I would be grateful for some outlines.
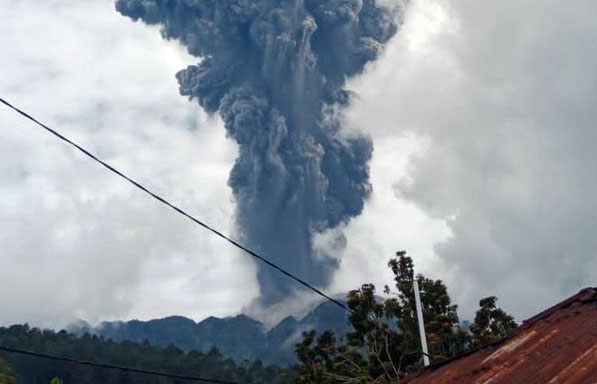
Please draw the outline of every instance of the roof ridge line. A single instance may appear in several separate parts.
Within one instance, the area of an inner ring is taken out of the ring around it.
[[[586,302],[590,301],[597,300],[597,288],[592,287],[588,287],[581,290],[577,293],[571,296],[559,303],[523,321],[519,329],[524,327],[525,328],[531,324],[550,315],[556,311],[567,307],[572,304],[576,302]],[[591,291],[592,295],[590,298],[586,298],[582,297]]]

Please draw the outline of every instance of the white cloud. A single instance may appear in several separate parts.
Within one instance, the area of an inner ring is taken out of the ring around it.
[[[395,190],[396,184],[405,178],[410,156],[425,150],[425,144],[414,137],[397,135],[395,136],[375,137],[375,149],[371,167],[371,181],[374,188],[373,194],[367,202],[362,215],[352,220],[348,226],[329,231],[315,238],[314,245],[341,260],[339,269],[336,273],[330,289],[334,292],[345,292],[357,288],[362,284],[372,282],[378,287],[380,295],[385,284],[391,285],[393,277],[387,265],[388,261],[399,250],[406,250],[414,258],[420,273],[432,273],[438,261],[433,249],[435,243],[444,240],[451,235],[444,221],[433,219],[424,214],[416,205],[397,196]],[[334,241],[341,232],[347,237],[346,249],[334,249]]]
[[[223,242],[167,209],[5,108],[0,111],[0,234],[0,277],[5,291],[0,298],[0,323],[26,322],[43,325],[62,325],[78,317],[95,321],[115,318],[150,317],[177,314],[198,318],[213,314],[220,315],[234,314],[258,294],[253,263]],[[235,146],[226,139],[219,121],[202,115],[199,107],[179,96],[174,72],[194,60],[173,42],[166,42],[144,25],[130,23],[114,11],[112,1],[39,1],[17,2],[5,0],[0,2],[0,55],[3,59],[0,80],[1,95],[66,134],[143,183],[213,225],[228,232],[232,230],[233,199],[225,181],[236,154]]]
[[[412,0],[400,35],[391,42],[384,56],[349,86],[360,95],[346,117],[351,127],[371,133],[376,147],[371,171],[374,192],[363,214],[344,228],[348,243],[329,291],[343,292],[369,280],[379,285],[391,282],[386,260],[401,248],[413,255],[419,271],[445,280],[468,316],[481,296],[497,294],[505,308],[524,318],[586,285],[595,285],[594,229],[597,207],[592,198],[597,192],[595,141],[596,52],[591,40],[597,30],[595,8],[590,0],[563,3],[552,0],[484,2],[472,0]],[[92,321],[181,314],[196,318],[254,310],[249,304],[259,292],[252,261],[117,179],[6,109],[0,109],[0,277],[5,291],[0,298],[0,324],[26,321],[42,325],[60,325],[81,316]],[[114,12],[112,0],[0,1],[0,93],[159,192],[219,228],[231,232],[234,206],[226,181],[236,150],[217,120],[204,116],[198,106],[179,97],[174,72],[194,61],[174,42],[164,42],[156,31],[140,23],[132,23]],[[316,239],[318,246],[326,248],[335,235],[333,230]],[[313,304],[311,296],[298,294],[299,308]]]
[[[597,191],[595,136],[597,81],[597,51],[591,37],[597,32],[594,2],[589,1],[563,2],[549,1],[503,1],[490,3],[474,1],[415,0],[411,4],[402,33],[390,45],[383,59],[369,67],[368,73],[352,82],[352,88],[362,96],[348,116],[357,126],[371,127],[374,136],[383,139],[408,133],[429,142],[428,150],[412,155],[408,173],[409,183],[399,182],[395,188],[402,200],[413,202],[431,217],[446,222],[452,235],[435,248],[442,265],[434,265],[433,275],[447,279],[452,292],[469,317],[480,296],[498,294],[504,307],[523,319],[585,286],[595,284],[596,260],[593,253],[597,243],[591,232],[597,222],[597,205],[593,197]]]

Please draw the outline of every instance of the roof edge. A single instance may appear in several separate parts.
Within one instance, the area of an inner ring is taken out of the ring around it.
[[[567,307],[576,302],[589,302],[593,301],[597,302],[597,287],[588,287],[583,289],[561,302],[523,321],[521,325],[509,335],[503,338],[478,347],[456,356],[450,358],[435,362],[428,366],[406,375],[404,378],[414,378],[418,377],[426,372],[438,369],[445,365],[475,353],[486,348],[498,346],[520,333],[521,330],[525,329],[537,321],[545,318],[557,311]]]
[[[546,317],[559,310],[567,307],[576,302],[597,301],[597,288],[592,287],[588,287],[581,290],[577,293],[573,295],[561,302],[523,321],[521,326],[518,328],[526,328],[531,324]]]

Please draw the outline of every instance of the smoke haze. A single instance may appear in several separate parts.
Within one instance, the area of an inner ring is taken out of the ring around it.
[[[336,110],[349,104],[350,94],[343,88],[346,78],[362,72],[366,63],[377,58],[383,45],[397,30],[394,14],[385,8],[377,6],[375,0],[291,0],[202,1],[118,0],[115,7],[121,14],[148,24],[160,24],[163,38],[179,40],[193,56],[202,58],[199,64],[190,66],[176,74],[181,94],[195,100],[209,113],[219,112],[229,136],[239,145],[239,154],[228,180],[237,203],[236,216],[238,234],[245,243],[278,264],[320,286],[327,284],[336,264],[335,259],[313,253],[312,235],[347,222],[361,213],[365,200],[371,192],[368,163],[372,155],[372,141],[364,136],[341,137],[339,120],[335,117]],[[260,266],[258,274],[263,304],[279,302],[294,289],[272,270]],[[340,233],[336,243],[341,247],[346,241]]]

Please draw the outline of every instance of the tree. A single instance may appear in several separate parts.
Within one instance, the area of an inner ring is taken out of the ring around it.
[[[446,287],[442,280],[435,280],[427,278],[420,274],[414,277],[414,267],[412,259],[402,251],[397,253],[398,257],[390,260],[389,265],[393,272],[397,291],[398,303],[401,308],[397,319],[399,327],[409,337],[408,344],[411,350],[420,350],[420,341],[415,313],[416,308],[413,287],[414,278],[416,279],[421,290],[421,303],[427,338],[429,346],[429,352],[433,360],[440,360],[460,354],[467,348],[468,340],[466,330],[461,328],[457,312],[458,306],[452,303]],[[387,285],[384,292],[392,293]]]
[[[472,335],[472,344],[476,347],[482,346],[501,339],[511,334],[517,327],[517,325],[513,318],[504,311],[496,306],[497,299],[494,295],[486,298],[481,299],[479,303],[480,308],[476,313],[474,322],[470,328]]]
[[[16,381],[13,375],[13,371],[11,367],[3,360],[1,356],[0,357],[0,384],[11,384],[16,383]]]
[[[437,360],[453,356],[465,350],[469,344],[468,333],[460,329],[457,313],[457,306],[452,304],[446,287],[441,280],[433,280],[420,275],[415,276],[413,261],[405,252],[398,252],[396,258],[391,259],[388,265],[394,274],[396,293],[386,286],[384,292],[393,296],[379,303],[374,284],[366,284],[348,293],[347,304],[352,311],[348,319],[355,332],[348,333],[345,340],[336,340],[336,335],[329,331],[316,338],[315,332],[304,332],[302,342],[298,343],[295,350],[299,361],[299,372],[295,383],[390,383],[421,366],[422,356],[415,313],[415,302],[412,282],[416,278],[423,292],[422,305],[432,357]]]
[[[116,342],[95,336],[86,335],[78,337],[63,331],[57,332],[32,328],[26,325],[15,325],[8,328],[0,328],[0,338],[3,346],[31,350],[61,356],[113,365],[125,366],[143,370],[162,371],[180,375],[199,376],[225,381],[231,381],[247,383],[270,383],[274,384],[284,382],[281,374],[286,373],[292,379],[292,371],[273,366],[266,366],[261,363],[255,363],[249,367],[238,366],[232,360],[224,358],[215,348],[207,353],[196,351],[184,352],[173,346],[161,347],[145,343],[137,343],[128,341]],[[95,367],[45,359],[34,356],[6,355],[6,359],[16,372],[8,371],[5,365],[0,362],[0,384],[19,382],[28,383],[93,383],[116,384],[170,384],[181,383],[180,380],[123,372]],[[15,376],[16,381],[6,381],[5,378]]]

